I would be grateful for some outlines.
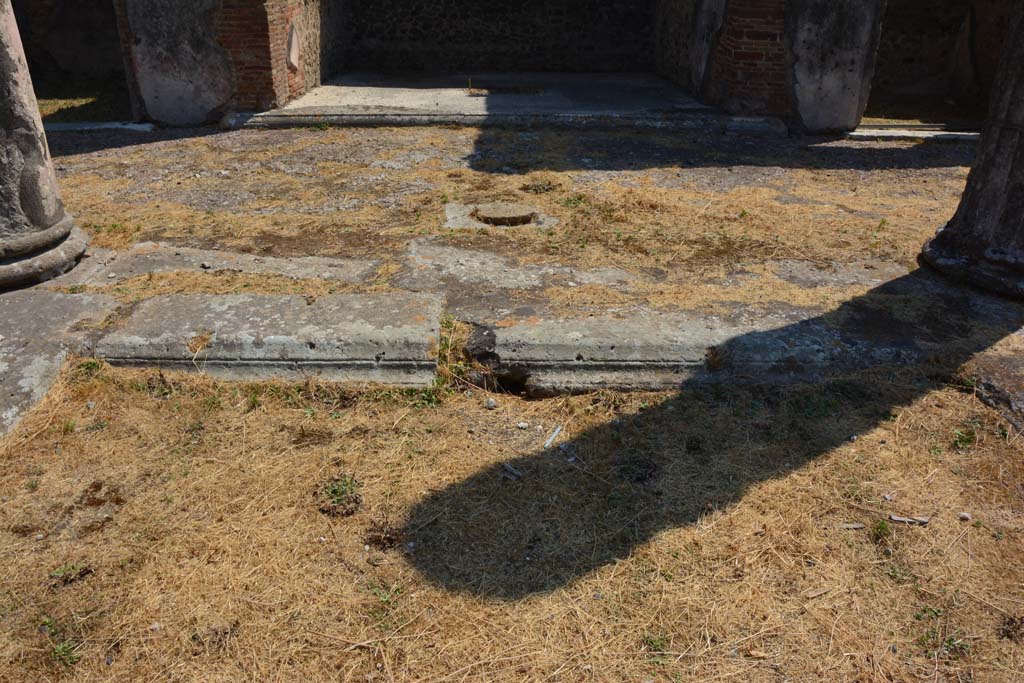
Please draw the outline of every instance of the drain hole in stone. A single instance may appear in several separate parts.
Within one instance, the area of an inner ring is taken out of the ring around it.
[[[538,213],[534,208],[520,204],[502,203],[477,205],[471,213],[472,218],[488,225],[505,227],[526,225],[535,221]]]

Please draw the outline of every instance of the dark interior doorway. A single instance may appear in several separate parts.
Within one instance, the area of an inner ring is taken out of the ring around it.
[[[481,2],[477,0],[350,0],[346,5],[348,36],[343,67],[348,71],[388,73],[422,72],[447,73],[463,71],[522,72],[649,72],[655,69],[655,0],[515,0],[507,2]]]
[[[94,121],[123,121],[131,119],[131,109],[114,6],[111,0],[13,0],[13,6],[24,46],[41,112],[45,122]]]
[[[1015,0],[888,0],[871,97],[864,121],[866,125],[882,123],[946,127],[956,129],[979,129],[986,118],[992,85],[1002,52],[1009,15]]]

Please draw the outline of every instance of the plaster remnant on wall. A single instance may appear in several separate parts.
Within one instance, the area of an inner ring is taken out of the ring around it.
[[[299,42],[298,31],[294,23],[289,27],[288,46],[288,54],[287,63],[290,70],[294,72],[298,71],[300,67],[300,61]]]

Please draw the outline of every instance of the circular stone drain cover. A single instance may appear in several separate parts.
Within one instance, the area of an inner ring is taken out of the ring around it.
[[[537,218],[537,212],[534,208],[520,204],[504,203],[490,203],[476,206],[471,215],[476,220],[494,226],[517,226],[529,224]]]

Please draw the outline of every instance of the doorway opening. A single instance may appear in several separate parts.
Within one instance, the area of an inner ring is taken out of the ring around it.
[[[343,60],[348,71],[391,73],[426,72],[437,74],[469,71],[484,72],[653,72],[655,61],[655,0],[523,0],[518,2],[484,3],[477,0],[435,0],[429,3],[418,0],[349,1],[347,12],[350,39]]]
[[[587,117],[653,118],[668,113],[705,109],[680,86],[658,75],[659,66],[664,60],[659,51],[684,47],[689,32],[673,41],[663,40],[667,23],[660,20],[665,7],[675,5],[664,0],[525,0],[503,3],[483,3],[476,0],[350,0],[334,7],[341,10],[334,73],[325,73],[324,84],[284,108],[319,115],[391,114],[419,117],[418,122],[443,120],[469,123]]]
[[[889,0],[883,23],[875,77],[864,123],[872,126],[929,127],[957,130],[980,130],[986,116],[993,83],[1001,56],[1013,0]]]
[[[13,7],[26,53],[35,90],[44,122],[126,121],[132,118],[130,100],[114,6],[110,0],[13,0]]]

